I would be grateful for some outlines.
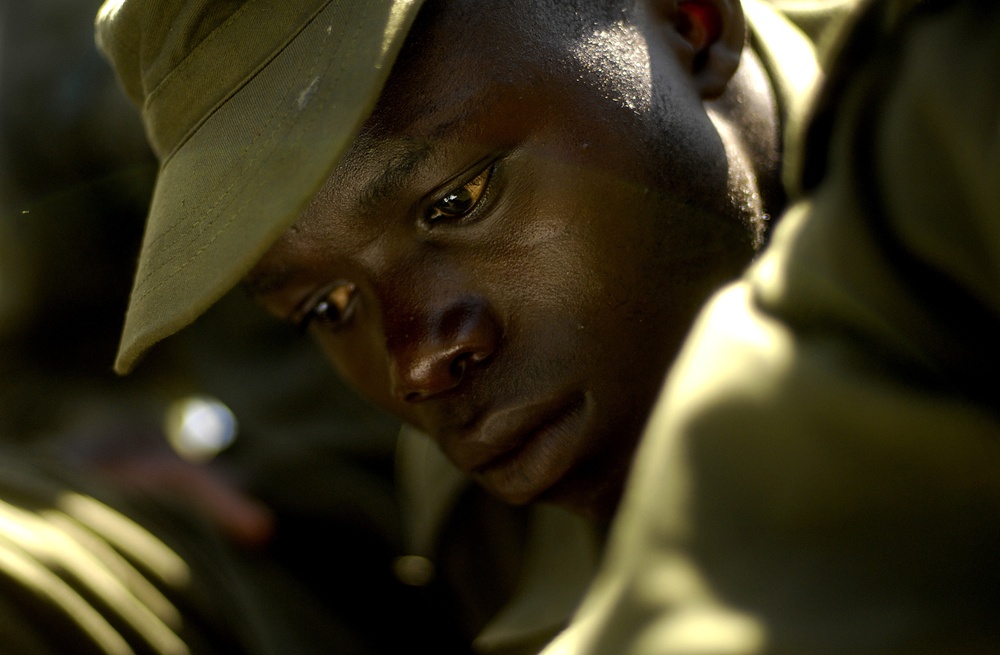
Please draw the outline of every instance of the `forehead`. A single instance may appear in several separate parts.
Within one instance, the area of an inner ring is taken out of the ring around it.
[[[648,80],[648,57],[634,20],[636,15],[619,6],[617,0],[428,0],[423,6],[399,56],[377,106],[366,126],[367,133],[394,132],[401,126],[418,123],[420,119],[452,108],[456,94],[465,91],[468,97],[489,85],[528,88],[542,82],[558,84],[573,80],[619,94],[622,80]]]

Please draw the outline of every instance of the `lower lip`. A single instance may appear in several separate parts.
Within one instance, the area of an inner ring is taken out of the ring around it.
[[[527,437],[523,444],[477,471],[474,476],[481,484],[508,503],[518,505],[531,502],[562,479],[575,463],[583,426],[586,422],[586,399],[581,396],[570,403],[548,422]]]

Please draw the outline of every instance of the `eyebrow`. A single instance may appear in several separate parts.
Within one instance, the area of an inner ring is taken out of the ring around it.
[[[457,125],[466,122],[476,107],[476,103],[467,101],[457,107],[457,111],[435,126],[426,137],[405,139],[403,147],[403,151],[392,158],[375,178],[365,186],[359,197],[358,206],[363,212],[373,210],[382,199],[392,195],[405,188],[410,180],[440,148],[442,138]]]
[[[431,157],[436,152],[430,141],[422,140],[408,143],[403,152],[393,157],[375,178],[365,186],[359,197],[358,206],[362,211],[372,211],[381,200],[396,193],[401,189],[406,187],[408,182],[414,175]]]
[[[278,270],[271,270],[264,272],[254,272],[252,271],[241,280],[242,287],[254,298],[262,298],[283,288],[292,277],[292,273],[285,267]]]
[[[382,199],[395,193],[404,188],[417,171],[435,154],[443,136],[451,130],[454,126],[467,120],[476,107],[475,103],[467,102],[461,105],[457,113],[436,125],[427,138],[405,140],[402,153],[396,154],[375,178],[366,185],[359,196],[358,207],[363,211],[372,211]],[[249,274],[241,280],[241,284],[253,298],[261,298],[284,288],[293,276],[293,272],[284,266],[282,269]],[[348,160],[352,155],[348,154],[341,163]]]

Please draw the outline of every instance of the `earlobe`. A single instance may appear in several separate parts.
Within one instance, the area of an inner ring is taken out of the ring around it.
[[[673,26],[687,49],[682,58],[703,97],[710,99],[721,95],[738,67],[746,36],[746,26],[740,0],[671,0],[673,11],[669,12],[673,20]]]

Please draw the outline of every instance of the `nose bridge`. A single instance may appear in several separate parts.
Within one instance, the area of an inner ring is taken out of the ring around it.
[[[408,402],[421,402],[458,387],[474,368],[483,365],[496,350],[502,335],[501,327],[485,295],[462,284],[453,276],[439,274],[434,276],[409,276],[402,288],[404,292],[383,300],[383,328],[389,363],[391,392],[396,398]]]

